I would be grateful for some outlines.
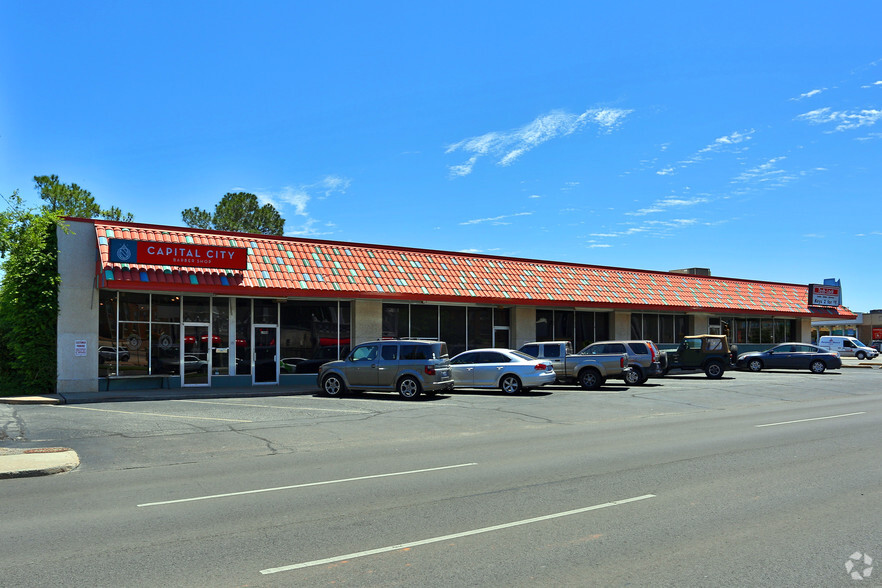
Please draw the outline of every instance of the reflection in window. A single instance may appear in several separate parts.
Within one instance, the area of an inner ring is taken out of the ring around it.
[[[229,321],[229,316],[230,298],[214,298],[212,306],[212,341],[213,339],[212,366],[215,374],[225,375],[229,374],[230,355]]]
[[[152,299],[152,306],[151,321],[156,322],[179,323],[181,319],[180,315],[181,297],[176,296],[153,294]]]
[[[236,298],[236,335],[235,348],[236,368],[235,373],[239,375],[251,375],[251,299]]]

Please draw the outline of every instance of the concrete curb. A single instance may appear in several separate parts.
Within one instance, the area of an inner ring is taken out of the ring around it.
[[[56,474],[70,471],[79,466],[80,461],[76,452],[68,448],[55,447],[50,448],[16,449],[0,448],[0,479],[40,476]]]

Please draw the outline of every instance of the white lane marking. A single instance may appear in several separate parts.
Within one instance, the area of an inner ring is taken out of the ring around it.
[[[823,420],[867,414],[864,410],[863,412],[859,412],[837,415],[813,418],[802,419],[790,421],[756,425],[754,426],[757,428],[775,426],[789,424]]]
[[[209,420],[231,422],[249,423],[254,422],[249,420],[231,419],[207,417],[189,416],[142,412],[101,409],[66,405],[64,408],[114,413],[128,414],[142,416],[154,416],[170,418],[188,419]]]
[[[343,555],[262,570],[259,572],[265,575],[331,563],[424,545],[520,526],[583,513],[591,511],[647,499],[655,497],[652,493],[642,496],[610,502],[582,508],[498,525],[437,537]]]
[[[165,501],[140,504],[136,505],[139,507],[146,507],[212,499],[293,489],[350,482],[421,473],[432,472],[477,465],[475,462],[468,463],[406,471],[371,475],[342,479],[314,482],[280,487],[268,488],[212,495]]]
[[[303,407],[291,407],[232,402],[219,402],[177,399],[173,402],[181,402],[230,406],[239,406],[277,409],[311,411],[341,412],[346,413],[369,414],[369,411],[356,410],[334,409]]]

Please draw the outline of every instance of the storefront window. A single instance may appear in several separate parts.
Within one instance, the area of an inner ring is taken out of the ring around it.
[[[210,303],[211,299],[208,297],[199,297],[187,295],[183,301],[183,321],[194,323],[206,323],[210,322]]]
[[[449,355],[452,357],[457,354],[467,349],[466,324],[466,308],[457,306],[440,306],[440,338],[447,343]]]
[[[117,292],[101,291],[99,295],[98,351],[99,376],[107,376],[115,373],[117,369],[116,363],[117,357],[116,349],[118,344],[116,335],[117,319]]]
[[[153,374],[180,374],[180,324],[173,324],[153,323],[150,333],[151,367]]]
[[[235,373],[239,375],[251,375],[251,299],[236,298],[236,333],[235,348],[236,368]]]
[[[548,341],[554,339],[554,311],[550,310],[540,310],[542,309],[536,311],[536,341]]]
[[[275,325],[278,321],[278,304],[272,300],[260,299],[254,299],[254,324],[270,324]]]
[[[292,359],[287,365],[283,361],[282,370],[287,371],[300,359],[334,359],[345,356],[349,349],[350,343],[349,302],[334,302],[324,303],[289,301],[281,305],[280,335],[281,341],[281,357]]]
[[[181,296],[162,295],[154,294],[152,297],[152,305],[151,320],[154,322],[179,323],[181,319]]]
[[[468,318],[468,339],[467,341],[469,349],[492,347],[493,342],[492,331],[492,308],[468,308],[467,314]]]
[[[382,308],[382,336],[385,338],[401,338],[409,336],[409,331],[410,317],[409,312],[410,306],[406,304],[384,304]]]
[[[575,316],[576,348],[581,349],[597,340],[595,337],[595,313],[591,312],[576,312]]]
[[[140,323],[120,322],[118,347],[119,351],[119,369],[116,375],[124,376],[129,375],[147,375],[149,371],[149,323]]]
[[[438,310],[438,306],[434,305],[427,305],[417,304],[411,306],[411,332],[410,337],[419,338],[437,339],[439,337]]]
[[[119,321],[148,322],[150,319],[149,311],[150,307],[150,294],[137,293],[119,292]]]
[[[229,321],[230,308],[230,299],[226,298],[214,298],[212,306],[212,331],[213,347],[212,366],[214,374],[223,375],[229,374],[230,354]]]

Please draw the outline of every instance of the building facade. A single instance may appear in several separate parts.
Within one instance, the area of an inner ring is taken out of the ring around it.
[[[724,333],[743,350],[766,347],[781,341],[810,341],[812,319],[851,320],[856,316],[843,307],[809,307],[806,285],[754,281],[670,272],[661,272],[372,245],[234,233],[88,219],[67,219],[69,232],[59,231],[60,312],[58,320],[58,393],[92,391],[108,387],[311,385],[316,377],[306,367],[345,355],[351,345],[386,337],[432,338],[446,341],[451,354],[479,347],[514,348],[533,340],[570,340],[577,349],[594,341],[608,339],[652,339],[662,348],[674,348],[684,334]]]

